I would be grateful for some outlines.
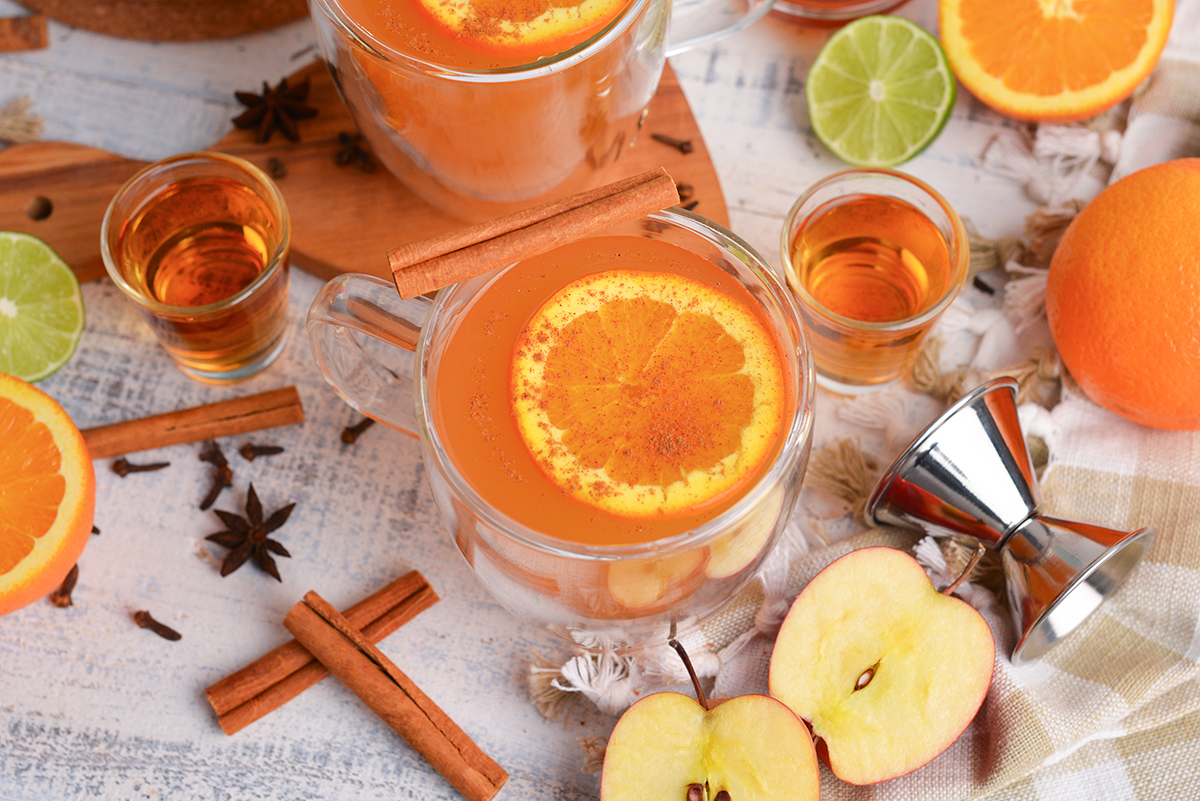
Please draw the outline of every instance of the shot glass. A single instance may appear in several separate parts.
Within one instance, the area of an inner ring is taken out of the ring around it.
[[[247,378],[269,365],[285,347],[287,331],[289,220],[285,200],[267,174],[245,160],[218,153],[189,153],[147,165],[122,186],[108,206],[101,228],[101,253],[107,272],[115,284],[135,303],[162,346],[185,375],[210,383],[225,383]]]
[[[772,10],[802,22],[820,25],[840,25],[863,16],[886,13],[903,4],[907,0],[775,0]]]
[[[886,387],[907,373],[932,325],[957,296],[968,274],[969,249],[966,231],[957,213],[935,190],[915,178],[893,170],[869,168],[848,170],[828,176],[808,189],[789,211],[782,233],[781,251],[788,282],[810,332],[818,385],[841,394],[858,394]]]

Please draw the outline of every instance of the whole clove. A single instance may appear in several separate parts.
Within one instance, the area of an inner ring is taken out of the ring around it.
[[[655,133],[650,137],[659,142],[674,148],[684,155],[689,154],[694,151],[694,146],[691,140],[683,140],[663,134]]]
[[[92,524],[91,530],[91,534],[94,535],[100,535],[101,531],[97,526],[93,525]]]
[[[681,208],[690,211],[694,210],[699,204],[700,200],[693,200],[689,202],[682,205]]]
[[[76,564],[70,570],[59,588],[49,596],[49,601],[55,606],[61,608],[69,607],[73,605],[71,594],[77,582],[78,576],[78,565]]]
[[[120,457],[111,464],[111,468],[114,473],[123,478],[132,473],[148,472],[160,470],[170,466],[169,462],[154,463],[146,464],[137,464],[131,463],[124,457]]]
[[[980,291],[988,295],[995,295],[995,289],[978,276],[975,276],[972,281],[973,286]]]
[[[681,202],[686,202],[692,199],[695,191],[693,185],[686,183],[677,183],[677,190]]]
[[[181,634],[170,627],[154,619],[148,611],[144,610],[138,610],[133,615],[134,622],[140,627],[148,629],[163,638],[169,640],[176,641],[181,639]]]
[[[267,166],[267,171],[270,176],[275,179],[280,179],[286,177],[287,173],[286,165],[277,157],[273,156],[268,159]]]
[[[206,510],[210,508],[224,489],[233,485],[233,471],[219,445],[214,440],[206,443],[198,458],[213,465],[212,478],[213,482],[208,492],[200,503],[200,510]]]
[[[248,442],[240,448],[239,452],[247,461],[251,461],[260,456],[265,456],[276,455],[284,452],[284,448],[280,446],[258,445]]]
[[[374,419],[367,417],[356,424],[344,428],[341,434],[342,441],[347,444],[353,444],[361,434],[369,428],[375,423]]]

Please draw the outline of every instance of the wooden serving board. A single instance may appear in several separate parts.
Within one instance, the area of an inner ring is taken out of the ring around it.
[[[463,226],[463,222],[427,205],[381,167],[371,174],[352,166],[337,166],[334,156],[341,150],[337,133],[355,130],[323,62],[317,61],[289,77],[289,84],[307,77],[312,81],[309,102],[321,110],[316,118],[300,122],[301,143],[291,143],[277,134],[268,144],[255,143],[252,132],[235,129],[211,148],[244,158],[267,170],[270,158],[280,159],[287,173],[277,181],[289,207],[292,225],[291,263],[326,279],[345,272],[361,272],[389,278],[386,250]],[[36,142],[0,149],[0,230],[22,231],[42,238],[86,281],[105,275],[99,249],[101,222],[108,204],[121,185],[145,163],[82,145],[58,142]],[[718,178],[680,86],[668,64],[636,145],[622,154],[608,181],[663,166],[679,184],[691,184],[696,212],[727,227],[728,215]],[[687,154],[650,138],[655,132],[691,142],[694,149]],[[50,214],[36,220],[48,206]]]
[[[306,0],[21,0],[22,5],[66,24],[114,36],[151,40],[193,41],[242,35],[277,26],[302,17],[308,13]]]

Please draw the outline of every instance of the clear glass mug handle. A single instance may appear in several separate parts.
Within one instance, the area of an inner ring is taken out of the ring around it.
[[[666,55],[670,57],[696,46],[708,43],[748,26],[767,14],[775,0],[670,0],[672,5],[670,25],[668,31]]]
[[[422,327],[433,303],[426,297],[402,300],[394,284],[373,276],[358,274],[346,274],[330,280],[319,292],[310,307],[306,323],[308,341],[319,369],[325,380],[351,407],[376,420],[418,438],[412,382],[416,365],[415,352]]]

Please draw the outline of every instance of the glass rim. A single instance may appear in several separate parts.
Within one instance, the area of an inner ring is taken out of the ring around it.
[[[416,418],[426,458],[431,459],[459,501],[485,524],[532,549],[555,556],[589,561],[615,561],[668,553],[682,546],[697,547],[731,530],[741,518],[752,513],[773,489],[786,479],[792,457],[811,436],[814,421],[816,381],[811,348],[799,310],[787,287],[751,245],[717,223],[678,207],[645,215],[642,219],[655,220],[686,229],[716,245],[749,270],[778,305],[788,324],[783,332],[772,326],[781,337],[794,331],[794,345],[781,348],[790,368],[794,357],[796,375],[792,382],[798,394],[783,442],[766,473],[729,508],[695,528],[664,538],[641,543],[611,546],[569,542],[539,532],[493,507],[474,490],[451,460],[435,428],[428,397],[430,387],[424,369],[426,348],[430,333],[461,286],[480,291],[473,280],[441,290],[433,301],[419,338],[414,363]],[[494,281],[506,268],[485,279],[485,284]]]
[[[958,251],[958,258],[952,259],[950,280],[944,293],[935,304],[921,314],[892,321],[880,322],[865,321],[845,316],[833,311],[817,300],[798,281],[796,286],[789,280],[788,287],[802,300],[804,305],[828,320],[842,326],[872,333],[894,333],[920,327],[938,317],[957,297],[968,276],[970,256],[967,230],[959,215],[942,195],[925,182],[906,173],[884,167],[864,167],[841,170],[820,179],[803,192],[787,213],[782,231],[780,249],[781,258],[788,273],[798,273],[792,261],[791,248],[801,207],[819,190],[838,180],[860,176],[877,176],[911,185],[929,196],[946,215],[953,234],[953,238],[947,238],[947,246]]]
[[[555,73],[592,56],[594,52],[605,48],[628,29],[652,0],[634,0],[606,25],[587,39],[568,49],[547,57],[523,64],[491,69],[459,69],[436,63],[404,53],[381,42],[366,29],[347,15],[337,0],[310,0],[310,5],[321,12],[356,45],[368,53],[393,64],[400,63],[423,72],[434,73],[440,77],[467,82],[492,83],[531,79]]]
[[[225,310],[242,302],[257,292],[280,271],[285,268],[290,242],[290,219],[286,203],[278,187],[265,172],[246,159],[214,151],[199,151],[175,155],[146,165],[124,182],[114,195],[106,209],[101,225],[100,237],[102,261],[110,278],[125,295],[142,307],[159,315],[174,317],[197,317]],[[119,202],[137,185],[154,172],[179,165],[208,163],[225,162],[243,171],[256,181],[279,211],[280,229],[279,239],[262,272],[248,285],[234,294],[216,302],[198,306],[177,306],[160,302],[142,292],[127,281],[117,265],[116,255],[111,251],[109,232]]]

